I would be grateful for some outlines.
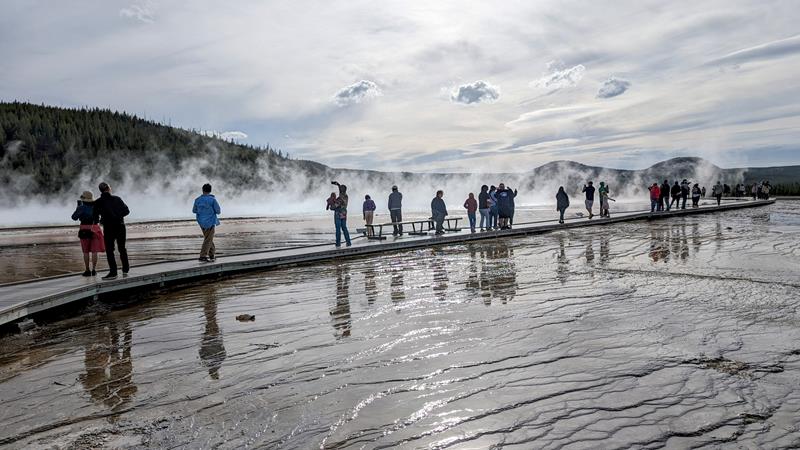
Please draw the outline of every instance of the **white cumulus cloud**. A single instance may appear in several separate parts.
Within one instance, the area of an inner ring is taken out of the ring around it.
[[[150,24],[155,22],[154,8],[150,2],[147,2],[143,4],[133,4],[126,8],[122,8],[119,12],[120,16]]]
[[[461,85],[451,93],[451,101],[459,103],[468,104],[488,102],[496,101],[500,97],[500,92],[498,87],[482,80],[478,80],[470,84]]]
[[[553,90],[557,90],[574,86],[578,84],[583,77],[586,71],[585,67],[581,63],[570,68],[564,68],[562,64],[558,62],[550,62],[547,66],[550,72],[539,79],[531,83],[534,86]]]
[[[612,76],[602,84],[597,94],[597,98],[609,98],[618,96],[622,94],[628,90],[631,84],[629,81],[622,79],[617,78]]]
[[[337,105],[341,107],[357,104],[370,99],[383,95],[382,91],[376,83],[368,80],[362,80],[343,88],[336,93],[333,98],[333,102]]]

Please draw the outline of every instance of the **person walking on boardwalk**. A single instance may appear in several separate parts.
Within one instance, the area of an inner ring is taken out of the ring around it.
[[[770,183],[767,181],[765,181],[762,187],[762,196],[764,200],[768,200],[769,198],[771,187]]]
[[[93,194],[89,191],[84,191],[79,198],[75,212],[71,216],[72,220],[76,220],[80,221],[80,226],[78,234],[83,254],[83,258],[85,266],[85,270],[82,275],[86,277],[91,276],[95,276],[99,252],[105,252],[104,236],[100,227],[94,219],[93,213],[94,205]],[[90,256],[92,265],[90,271]]]
[[[712,187],[712,196],[716,198],[717,202],[717,206],[720,206],[721,202],[721,198],[723,193],[724,188],[720,181],[718,181],[717,184]]]
[[[688,198],[690,194],[690,183],[685,179],[683,179],[680,186],[681,188],[681,198],[682,202],[681,209],[685,209]]]
[[[365,195],[365,200],[362,205],[363,217],[367,226],[366,228],[367,236],[373,236],[373,230],[372,226],[374,217],[374,212],[376,209],[376,205],[369,195]]]
[[[598,189],[598,193],[600,202],[600,217],[610,218],[609,195],[609,188],[604,182],[600,182],[600,185]]]
[[[483,231],[490,228],[491,224],[490,219],[490,204],[491,200],[489,197],[488,191],[489,187],[486,185],[481,185],[481,191],[478,197],[478,206],[481,218],[480,221],[480,230]]]
[[[435,234],[438,235],[444,234],[443,222],[448,214],[445,203],[443,199],[443,190],[438,190],[435,197],[432,199],[431,204],[432,219],[434,220],[435,226]]]
[[[196,198],[193,205],[192,212],[196,215],[196,219],[201,229],[204,239],[201,247],[199,259],[202,262],[207,262],[215,260],[216,249],[213,241],[215,234],[215,229],[220,223],[217,216],[222,213],[220,206],[214,195],[211,194],[212,188],[211,184],[207,183],[202,186],[202,195]]]
[[[595,189],[592,181],[588,181],[587,185],[584,185],[582,191],[585,195],[585,206],[589,214],[589,220],[594,216],[592,210],[594,201],[594,197]]]
[[[469,193],[468,197],[463,205],[466,210],[467,208],[467,214],[470,227],[472,233],[475,233],[476,229],[476,212],[478,208],[478,203],[473,193]]]
[[[336,241],[335,245],[338,249],[341,245],[341,235],[344,234],[346,244],[347,248],[351,246],[351,242],[349,232],[346,224],[348,200],[347,189],[346,185],[341,184],[335,181],[331,183],[339,187],[339,193],[335,202],[334,203],[334,220],[336,235]]]
[[[704,185],[701,189],[701,197],[704,198],[705,198],[706,194],[706,188]]]
[[[755,200],[757,199],[758,189],[758,185],[757,183],[753,183],[753,184],[751,187],[751,193],[753,200]]]
[[[493,184],[489,189],[490,207],[490,218],[491,220],[490,227],[494,229],[499,229],[499,212],[496,195],[497,189]]]
[[[497,199],[497,203],[499,218],[499,225],[500,229],[510,229],[511,227],[510,220],[513,215],[514,204],[513,199],[516,194],[517,193],[505,187],[504,183],[500,183],[496,192],[495,193],[495,198]]]
[[[94,203],[93,214],[93,222],[103,224],[104,242],[109,268],[108,274],[102,278],[106,280],[112,280],[118,278],[118,268],[115,257],[115,242],[119,252],[123,275],[127,274],[130,268],[126,246],[126,232],[124,219],[130,212],[128,207],[120,197],[112,195],[111,187],[105,182],[100,182],[99,188],[101,195]]]
[[[681,188],[678,181],[676,180],[673,185],[670,192],[672,200],[670,203],[670,209],[673,204],[677,210],[680,206]]]
[[[669,181],[665,179],[663,183],[661,184],[660,188],[659,207],[660,207],[659,211],[670,211],[670,186]]]
[[[564,215],[566,210],[569,206],[569,198],[563,187],[564,186],[560,186],[556,195],[556,203],[557,201],[556,209],[559,213],[559,223],[562,224],[564,223]]]
[[[701,190],[699,186],[699,184],[695,183],[692,188],[691,194],[692,200],[692,207],[695,208],[699,207],[699,201],[701,197]]]
[[[398,192],[398,188],[396,185],[392,187],[392,191],[388,198],[388,209],[390,213],[390,219],[393,224],[393,236],[400,236],[403,234],[402,219],[402,193]]]
[[[654,182],[648,189],[650,192],[651,209],[651,213],[661,209],[660,205],[662,204],[661,201],[664,197],[661,197],[661,189],[658,183]]]

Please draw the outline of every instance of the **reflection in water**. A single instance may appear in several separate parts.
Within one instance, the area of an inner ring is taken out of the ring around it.
[[[203,306],[205,321],[205,329],[203,333],[199,353],[202,364],[206,367],[212,380],[219,380],[219,369],[226,357],[226,352],[223,341],[223,337],[217,323],[217,299],[215,290],[209,291]]]
[[[446,300],[446,296],[449,280],[445,264],[445,254],[434,250],[431,256],[431,260],[433,267],[433,291],[438,301],[442,301]]]
[[[367,299],[368,305],[373,305],[376,301],[378,292],[376,280],[376,275],[377,273],[373,265],[369,265],[365,270],[364,275],[364,287],[365,295]]]
[[[392,271],[390,286],[391,298],[393,302],[398,302],[402,301],[406,299],[404,284],[404,272],[402,267],[395,267]]]
[[[349,337],[351,333],[351,317],[349,297],[350,279],[350,270],[349,265],[339,263],[336,267],[336,302],[330,313],[332,317],[333,326],[336,331],[335,335],[337,339]]]
[[[671,254],[685,262],[691,257],[692,252],[697,253],[700,249],[702,243],[702,239],[700,235],[698,222],[691,225],[690,236],[687,232],[687,224],[684,222],[680,224],[669,225],[665,224],[653,225],[650,229],[650,247],[649,256],[653,262],[667,262]]]
[[[585,256],[587,265],[593,264],[595,256],[593,246],[593,235],[589,232],[586,245]]]
[[[498,299],[504,304],[513,299],[518,288],[516,268],[513,256],[513,248],[509,246],[508,241],[497,241],[488,246],[482,244],[480,254],[481,269],[478,277],[478,288],[486,305],[490,305],[493,299]],[[469,254],[474,255],[474,251]]]
[[[609,258],[609,237],[607,233],[601,231],[600,236],[600,264],[604,267],[607,263]]]
[[[95,328],[94,344],[85,346],[85,373],[78,378],[94,401],[104,404],[113,412],[122,410],[137,392],[137,388],[132,379],[133,366],[131,356],[132,332],[127,324],[120,327],[116,321],[110,321],[107,327]]]
[[[569,262],[566,256],[565,247],[565,240],[566,236],[561,232],[558,237],[559,250],[557,260],[556,277],[563,285],[568,280],[569,272]]]

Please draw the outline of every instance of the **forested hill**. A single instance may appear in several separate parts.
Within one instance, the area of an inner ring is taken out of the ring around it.
[[[14,102],[0,104],[0,185],[15,195],[58,195],[70,190],[79,182],[104,179],[112,183],[134,180],[171,179],[177,174],[194,171],[209,179],[223,179],[234,185],[257,187],[268,187],[278,181],[285,170],[275,171],[257,169],[269,168],[315,172],[324,171],[325,166],[307,161],[296,161],[271,148],[261,148],[229,142],[195,132],[163,125],[128,114],[102,109],[69,109]]]

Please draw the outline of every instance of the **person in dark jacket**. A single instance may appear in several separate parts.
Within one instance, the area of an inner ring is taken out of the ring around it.
[[[490,204],[491,200],[488,193],[488,189],[489,189],[487,185],[481,185],[481,191],[478,197],[478,208],[481,216],[480,223],[480,230],[483,231],[486,229],[490,229],[491,225],[490,216]]]
[[[448,214],[445,203],[443,200],[443,190],[438,190],[435,197],[431,200],[431,207],[432,217],[435,223],[436,230],[434,234],[439,235],[444,234],[443,222]]]
[[[564,223],[564,215],[566,210],[569,206],[569,198],[562,185],[558,190],[556,197],[557,204],[556,209],[560,213],[559,221],[560,225]]]
[[[105,252],[104,236],[100,227],[94,219],[93,211],[94,209],[94,203],[93,194],[89,191],[84,191],[79,198],[77,208],[70,218],[81,221],[78,236],[82,247],[85,270],[82,275],[85,276],[96,276],[96,269],[99,252]],[[90,271],[90,255],[92,264]]]
[[[685,209],[686,207],[687,200],[690,195],[691,188],[690,187],[690,183],[685,179],[684,178],[680,185],[681,189],[681,201],[682,199],[681,209]]]
[[[584,185],[582,191],[585,195],[585,206],[589,214],[589,219],[593,218],[593,214],[592,210],[593,208],[595,188],[593,186],[593,181],[588,181],[587,185]]]
[[[678,181],[676,180],[671,188],[670,192],[672,200],[668,209],[669,210],[672,206],[674,204],[677,210],[680,205],[681,191],[681,187]]]
[[[514,205],[513,199],[516,195],[516,192],[506,188],[504,183],[500,183],[496,192],[495,193],[495,197],[497,201],[498,212],[500,221],[499,225],[501,229],[510,229],[510,220],[513,215]]]
[[[696,208],[699,207],[699,203],[701,196],[701,190],[699,186],[696,182],[692,188],[691,194],[692,202],[692,207]]]
[[[488,191],[489,196],[490,210],[490,228],[497,229],[499,228],[499,212],[496,195],[497,189],[493,184]]]
[[[400,236],[403,234],[402,219],[402,193],[398,192],[398,188],[396,185],[392,187],[392,191],[388,199],[388,209],[390,213],[391,222],[393,223],[393,236]]]
[[[347,248],[351,246],[351,241],[346,221],[347,219],[347,209],[349,201],[349,197],[347,193],[347,186],[334,181],[331,183],[339,188],[339,193],[334,205],[334,214],[335,236],[336,238],[335,247],[339,248],[341,245],[341,235],[344,234],[346,244]]]
[[[670,211],[670,185],[667,179],[663,183],[660,187],[659,207],[659,211]]]
[[[126,247],[126,232],[124,219],[130,212],[127,206],[120,197],[112,195],[111,187],[106,182],[100,182],[99,187],[102,196],[94,202],[93,221],[103,224],[104,241],[109,268],[109,273],[102,279],[109,280],[116,279],[118,275],[114,251],[115,243],[118,248],[122,265],[123,276],[127,274],[130,269]]]

